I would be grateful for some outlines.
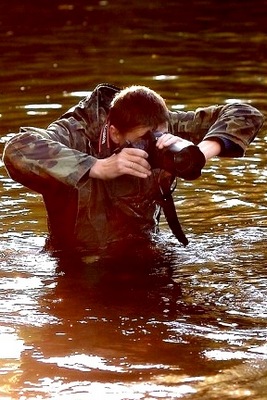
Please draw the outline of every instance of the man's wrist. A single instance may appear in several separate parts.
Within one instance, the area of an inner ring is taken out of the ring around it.
[[[200,150],[204,155],[206,159],[207,160],[220,154],[220,153],[222,149],[222,145],[218,141],[214,140],[210,140],[206,139],[208,140],[204,140],[198,144],[198,146]]]

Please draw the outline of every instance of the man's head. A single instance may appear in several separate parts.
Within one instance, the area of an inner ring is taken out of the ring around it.
[[[169,118],[169,113],[165,102],[161,96],[154,91],[144,86],[130,86],[117,93],[111,103],[108,119],[108,123],[110,128],[110,134],[113,141],[117,143],[121,142],[122,138],[132,140],[148,130],[156,130],[160,127],[164,127],[165,130],[167,130]]]

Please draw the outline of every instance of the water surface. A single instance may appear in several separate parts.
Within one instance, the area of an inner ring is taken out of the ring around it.
[[[181,247],[170,233],[163,219],[159,248],[164,250],[164,258],[149,259],[150,274],[142,273],[142,261],[137,261],[138,279],[134,283],[122,274],[111,282],[99,283],[97,270],[98,260],[91,258],[88,268],[62,274],[56,261],[41,251],[46,235],[45,213],[41,197],[9,179],[1,163],[0,176],[1,233],[0,252],[0,394],[3,399],[132,399],[266,399],[267,388],[266,263],[267,170],[266,165],[266,126],[250,147],[244,159],[212,159],[205,168],[201,179],[195,182],[179,182],[174,196],[180,219],[190,241],[188,248]],[[30,125],[44,127],[89,92],[100,82],[109,82],[121,86],[137,83],[147,85],[161,93],[171,108],[189,110],[200,106],[230,102],[237,99],[251,103],[266,114],[266,2],[219,2],[136,1],[131,5],[123,1],[79,1],[65,2],[58,0],[48,7],[42,0],[35,6],[30,1],[16,2],[9,10],[1,3],[1,17],[0,148],[22,126]]]

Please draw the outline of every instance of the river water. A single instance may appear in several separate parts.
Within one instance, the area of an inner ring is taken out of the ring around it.
[[[46,235],[45,213],[40,196],[10,180],[1,162],[0,177],[1,234],[0,254],[0,399],[58,399],[83,400],[182,399],[191,400],[208,399],[267,399],[267,259],[266,130],[265,125],[243,159],[212,159],[205,168],[201,179],[194,182],[179,182],[174,195],[180,219],[190,241],[188,248],[181,247],[170,233],[163,219],[160,246],[164,253],[162,262],[149,260],[155,271],[148,277],[141,273],[142,261],[137,267],[140,274],[136,283],[116,281],[95,286],[88,271],[61,272],[55,260],[41,251]],[[2,155],[4,143],[23,125],[44,127],[94,88],[101,81],[123,86],[134,84],[145,84],[161,93],[171,108],[187,110],[206,105],[230,102],[237,99],[251,103],[266,114],[267,60],[266,1],[151,1],[136,0],[131,4],[122,0],[112,1],[74,1],[33,2],[26,1],[0,5],[1,58],[0,107],[0,150]],[[130,260],[127,256],[121,261],[126,270]],[[97,260],[91,260],[91,265],[97,265]]]

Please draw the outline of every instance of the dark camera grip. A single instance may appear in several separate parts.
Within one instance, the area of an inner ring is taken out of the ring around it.
[[[202,168],[205,166],[206,160],[204,155],[197,146],[193,145],[189,145],[174,155],[175,175],[186,180],[194,180],[200,177],[201,175]]]

